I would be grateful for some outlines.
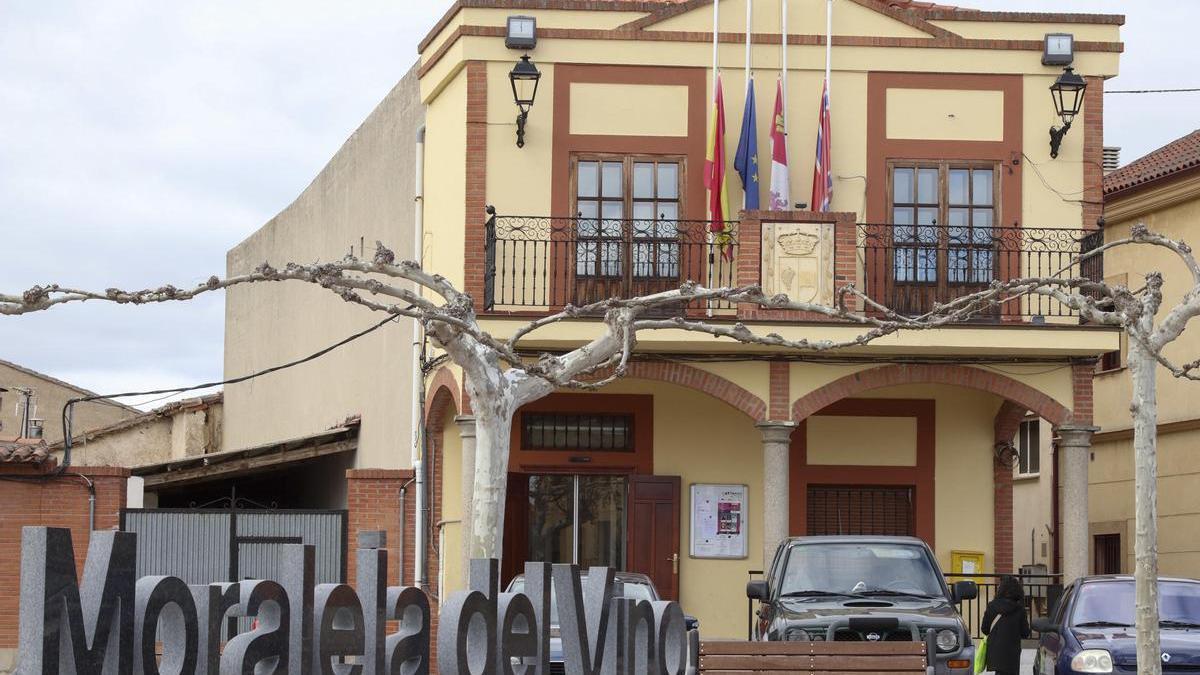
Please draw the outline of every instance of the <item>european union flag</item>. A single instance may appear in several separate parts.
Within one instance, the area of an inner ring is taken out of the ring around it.
[[[759,161],[757,139],[756,113],[753,78],[751,78],[748,86],[739,142],[734,160],[734,166],[740,177],[745,193],[745,210],[756,210],[760,208],[759,185]]]

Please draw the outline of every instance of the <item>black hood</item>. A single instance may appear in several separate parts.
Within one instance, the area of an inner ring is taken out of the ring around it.
[[[1101,629],[1088,628],[1073,630],[1083,649],[1105,649],[1112,655],[1115,664],[1132,667],[1136,665],[1136,647],[1135,630],[1131,628]],[[1164,628],[1161,633],[1161,651],[1169,657],[1164,663],[1174,667],[1183,666],[1200,667],[1200,632],[1193,630],[1176,630]]]

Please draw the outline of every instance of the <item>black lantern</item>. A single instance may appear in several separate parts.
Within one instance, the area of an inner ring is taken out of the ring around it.
[[[519,110],[517,121],[517,147],[524,147],[524,134],[526,118],[534,102],[541,74],[531,61],[528,55],[523,55],[509,74],[515,102]]]
[[[1056,159],[1063,138],[1070,128],[1074,118],[1081,110],[1087,85],[1085,79],[1075,73],[1071,67],[1066,67],[1064,71],[1050,88],[1056,111],[1063,122],[1062,128],[1050,127],[1050,141],[1051,157]]]

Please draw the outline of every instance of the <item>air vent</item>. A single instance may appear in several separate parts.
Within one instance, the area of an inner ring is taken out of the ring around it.
[[[1106,174],[1119,168],[1120,166],[1120,147],[1107,146],[1103,148],[1103,170]]]

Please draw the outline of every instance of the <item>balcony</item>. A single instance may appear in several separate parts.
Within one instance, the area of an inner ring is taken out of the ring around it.
[[[852,282],[881,304],[908,316],[928,311],[936,305],[986,288],[991,282],[1029,276],[1104,277],[1101,257],[1078,264],[1077,256],[1102,244],[1102,232],[1060,228],[1002,227],[978,228],[854,223],[853,214],[751,212],[740,222],[728,222],[728,235],[723,241],[713,242],[706,221],[684,221],[493,216],[486,226],[485,312],[540,314],[571,304],[583,305],[614,297],[632,297],[676,288],[683,280],[694,280],[713,287],[760,284],[767,294],[784,293],[797,300],[830,305],[839,287]],[[1052,298],[1036,296],[1012,299],[975,319],[982,322],[1079,323],[1075,312]],[[807,320],[815,317],[724,302],[675,309],[675,313],[701,313],[741,319]]]

